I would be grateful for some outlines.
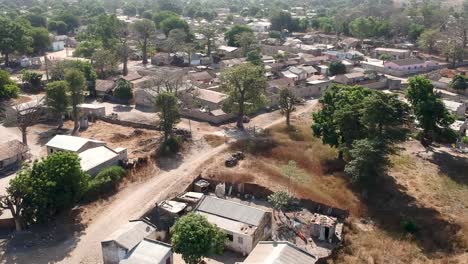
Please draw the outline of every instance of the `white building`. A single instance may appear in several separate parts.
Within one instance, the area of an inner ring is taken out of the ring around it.
[[[226,244],[226,248],[241,253],[245,255],[250,253],[260,240],[267,239],[271,234],[271,213],[267,212],[263,210],[238,203],[210,196],[205,196],[195,210],[195,212],[207,218],[210,223],[214,224],[226,232],[229,239]]]
[[[114,150],[108,147],[104,146],[88,149],[78,154],[80,161],[81,169],[89,175],[94,176],[98,174],[102,169],[113,166],[117,166],[125,164],[127,161],[127,150],[124,148],[118,148]]]
[[[138,244],[134,250],[132,250],[130,254],[127,258],[120,261],[119,264],[173,264],[173,254],[172,250],[171,245],[155,240],[145,238],[145,239]]]
[[[132,221],[123,226],[119,229],[113,233],[107,238],[103,241],[101,241],[101,245],[104,264],[119,264],[123,260],[127,258],[131,255],[133,249],[137,247],[145,238],[155,238],[156,234],[156,228],[152,225],[145,221],[140,220],[136,221]],[[133,262],[127,262],[128,264]],[[153,263],[159,263],[158,261]]]
[[[80,153],[88,149],[107,145],[102,141],[85,138],[73,136],[63,135],[55,135],[50,141],[46,143],[47,153],[49,155],[57,151],[67,151],[71,152]]]
[[[249,24],[249,25],[254,32],[268,32],[271,26],[271,23],[267,21],[257,21]]]
[[[260,241],[246,259],[241,263],[246,264],[303,264],[315,264],[318,258],[308,253],[289,242],[283,241]]]

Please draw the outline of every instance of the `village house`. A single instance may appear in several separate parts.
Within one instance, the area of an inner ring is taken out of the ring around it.
[[[307,98],[321,96],[331,84],[331,80],[310,80],[312,81],[308,81],[303,85],[297,86],[293,91],[296,97],[303,98]]]
[[[336,241],[341,241],[342,237],[341,236],[342,234],[343,224],[338,222],[337,218],[325,215],[315,213],[310,221],[312,222],[312,236],[317,238],[322,241],[332,243],[334,239]]]
[[[156,227],[148,222],[141,220],[137,220],[135,221],[131,221],[123,226],[119,229],[113,233],[107,238],[101,242],[102,253],[103,257],[103,264],[119,264],[122,260],[126,259],[131,256],[132,252],[145,238],[154,239],[156,238]],[[153,263],[159,263],[158,261]]]
[[[382,89],[386,88],[393,89],[397,89],[399,88],[394,86],[400,86],[400,82],[395,80],[391,80],[380,74],[367,74],[363,72],[354,72],[352,73],[344,74],[335,76],[334,82],[341,84],[348,85],[358,85],[373,89]]]
[[[96,95],[99,96],[104,96],[110,94],[111,94],[114,89],[115,85],[115,81],[111,80],[96,80],[95,91],[96,89]]]
[[[50,34],[52,35],[52,40],[50,49],[54,52],[64,50],[65,48],[68,37],[67,35],[54,35]]]
[[[11,140],[0,144],[0,172],[2,172],[10,169],[15,168],[20,166],[22,161],[24,161],[28,156],[29,147],[18,140]]]
[[[132,250],[130,254],[127,258],[120,261],[119,264],[173,264],[173,254],[171,245],[163,242],[151,239],[145,238]]]
[[[106,116],[106,112],[105,107],[104,105],[92,104],[81,104],[77,106],[80,110],[80,113],[84,116],[88,117],[88,119],[90,118],[101,117]]]
[[[213,84],[214,77],[208,72],[207,71],[204,71],[200,72],[193,72],[188,74],[188,77],[193,83],[198,84],[205,85],[209,85]]]
[[[237,58],[241,57],[241,50],[237,47],[233,47],[224,45],[220,45],[217,50],[219,55],[225,58]]]
[[[404,49],[384,48],[376,48],[374,51],[373,56],[374,54],[374,58],[378,58],[382,55],[384,54],[389,55],[391,56],[393,60],[397,60],[406,59],[410,57],[412,51]]]
[[[64,135],[57,135],[47,142],[46,145],[48,155],[58,151],[65,151],[77,153],[80,159],[80,165],[83,171],[87,173],[91,176],[98,174],[101,170],[114,165],[124,165],[127,161],[127,150],[124,148],[120,148],[112,149],[106,146],[106,142],[79,137]]]
[[[246,63],[246,59],[244,58],[233,58],[235,59],[222,60],[220,63],[220,65],[221,69],[230,68],[235,66],[238,65]]]
[[[263,240],[269,238],[271,234],[271,213],[265,211],[260,209],[235,202],[222,199],[211,196],[205,196],[203,199],[195,209],[196,213],[206,217],[210,223],[214,224],[226,232],[228,239],[226,244],[226,248],[246,255],[250,253],[260,240]]]
[[[384,67],[389,70],[403,73],[405,75],[414,74],[418,73],[425,72],[434,68],[436,65],[434,62],[430,61],[425,61],[415,58],[408,58],[410,59],[405,59],[389,61],[384,62]]]
[[[458,117],[464,117],[467,109],[467,103],[462,101],[460,102],[448,100],[442,100],[446,108],[454,115]]]
[[[265,21],[255,21],[257,22],[253,22],[249,24],[248,24],[253,31],[256,32],[268,32],[271,26],[271,22]]]
[[[310,254],[291,243],[286,241],[260,241],[246,259],[241,263],[246,264],[260,264],[258,263],[267,264],[315,264],[318,258]]]
[[[91,148],[84,151],[78,154],[80,161],[80,165],[82,170],[91,176],[95,176],[102,170],[108,167],[115,166],[120,166],[124,165],[127,161],[127,150],[124,148],[117,148],[114,150],[106,146],[101,146],[99,147]]]
[[[49,155],[55,152],[60,151],[65,151],[77,153],[80,153],[88,149],[94,148],[107,145],[102,141],[85,138],[73,136],[65,135],[55,135],[51,140],[46,143],[47,153]]]
[[[170,65],[172,63],[173,59],[170,53],[160,52],[155,54],[151,57],[151,64],[155,65],[160,66]]]

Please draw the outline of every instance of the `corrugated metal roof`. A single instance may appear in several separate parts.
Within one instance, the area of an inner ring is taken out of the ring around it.
[[[56,135],[48,142],[47,142],[46,146],[60,149],[75,152],[79,150],[87,143],[91,141],[94,142],[104,143],[105,142],[85,138],[72,136],[64,135]]]
[[[260,241],[257,245],[247,258],[243,263],[246,264],[260,264],[258,263],[267,264],[314,264],[317,260],[317,258],[302,250],[297,247],[289,242],[281,241]]]
[[[234,202],[210,196],[206,196],[201,202],[197,209],[199,211],[215,215],[236,221],[251,225],[258,226],[260,223],[266,212],[260,209]]]
[[[121,261],[120,260],[120,264],[146,264],[161,263],[165,263],[165,258],[171,251],[171,246],[167,244],[157,241],[145,239],[139,243],[137,247],[133,251],[128,258]]]
[[[131,250],[139,243],[145,238],[152,233],[155,229],[154,227],[148,224],[143,221],[134,221],[128,223],[113,233],[105,240],[103,242],[111,241],[115,241],[117,243],[122,247],[128,250]]]
[[[119,154],[105,146],[101,146],[101,147],[92,148],[85,151],[79,154],[80,159],[80,163],[82,170],[86,172],[93,168],[94,168],[118,156]]]

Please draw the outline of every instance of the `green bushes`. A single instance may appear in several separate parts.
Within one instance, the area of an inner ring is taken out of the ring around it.
[[[86,194],[85,199],[89,201],[95,200],[98,196],[103,195],[116,190],[118,184],[127,172],[122,167],[116,166],[112,166],[103,170],[99,173],[92,179],[89,182]]]
[[[1,90],[0,94],[0,98],[17,98],[20,90],[18,86],[15,84],[7,84],[9,85],[5,85],[3,89]]]
[[[162,143],[158,151],[159,154],[164,156],[167,155],[171,155],[177,153],[181,149],[182,145],[181,139],[179,137],[175,136],[174,137],[170,137],[165,141]]]

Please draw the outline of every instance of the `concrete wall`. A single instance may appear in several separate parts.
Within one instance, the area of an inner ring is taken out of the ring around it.
[[[181,116],[188,118],[194,118],[192,119],[208,122],[216,125],[224,123],[234,118],[234,115],[230,114],[221,115],[219,116],[215,116],[211,114],[206,112],[202,112],[197,109],[183,109],[185,110],[181,110]]]
[[[127,256],[127,250],[121,247],[116,243],[114,241],[110,241],[108,242],[101,242],[102,253],[103,257],[103,263],[106,264],[119,264],[119,262]]]
[[[15,166],[19,165],[20,162],[24,160],[25,156],[21,154],[17,154],[17,155],[8,159],[3,159],[5,160],[0,161],[0,171],[4,170],[5,169],[11,168]]]
[[[361,64],[364,69],[368,70],[372,70],[376,71],[380,73],[387,74],[399,77],[403,77],[411,75],[419,74],[424,73],[435,70],[444,68],[447,66],[445,65],[437,65],[420,69],[414,69],[402,71],[391,69],[386,68],[381,65],[375,65],[362,62]]]
[[[329,87],[330,83],[331,82],[324,82],[326,83],[311,84],[307,84],[299,86],[294,87],[293,91],[296,97],[305,98],[312,97],[321,96],[325,90]]]
[[[227,249],[243,254],[244,256],[249,254],[253,249],[255,246],[253,242],[254,240],[253,236],[251,236],[239,233],[233,233],[226,231],[224,231],[228,234],[232,235],[233,237],[233,241],[228,240],[225,246],[226,246]]]
[[[116,166],[120,165],[120,162],[121,158],[119,154],[118,156],[99,165],[86,171],[85,172],[89,174],[89,175],[93,177],[97,175],[100,171],[104,169],[112,166]]]

